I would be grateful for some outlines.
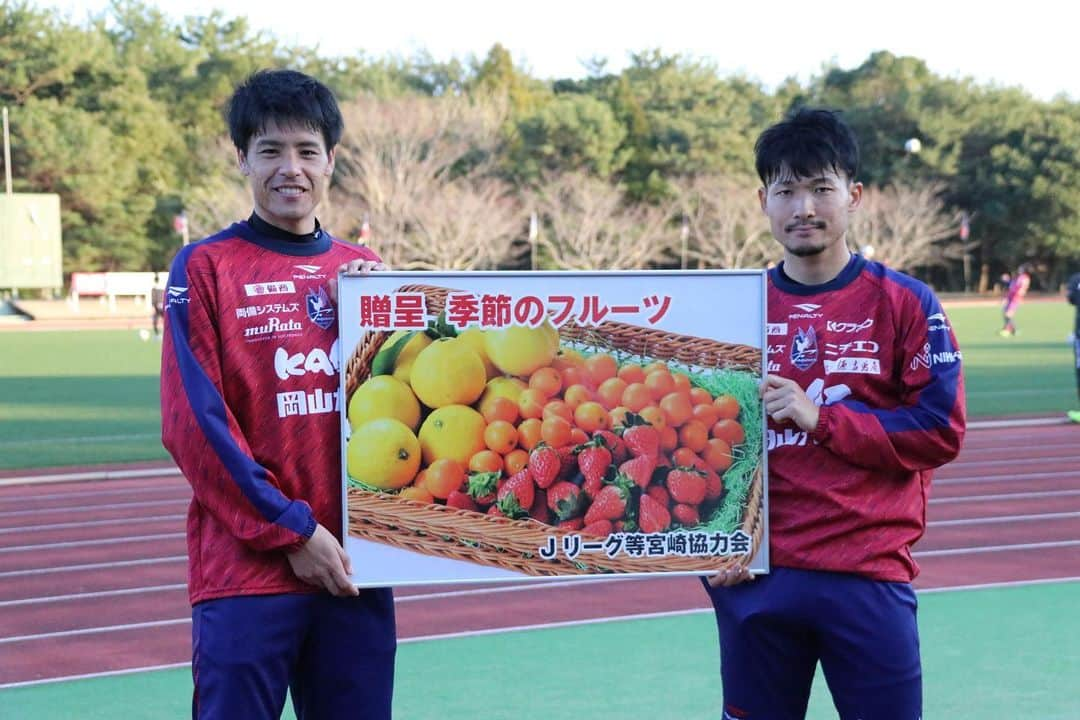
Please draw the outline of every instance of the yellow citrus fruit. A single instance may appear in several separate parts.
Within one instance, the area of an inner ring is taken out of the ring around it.
[[[420,420],[420,407],[417,399],[408,385],[390,375],[379,375],[368,379],[356,389],[349,401],[347,415],[350,426],[353,430],[371,420],[382,418],[393,418],[399,420],[415,432]]]
[[[519,401],[521,393],[528,387],[524,381],[518,378],[499,376],[488,381],[477,406],[481,413],[485,415],[485,410],[497,396],[511,400],[516,407]]]
[[[411,369],[417,355],[434,341],[423,332],[417,332],[404,346],[395,360],[393,371],[393,376],[404,383],[410,383]],[[384,343],[383,348],[393,347],[398,340],[410,331],[400,330],[393,333]]]
[[[491,330],[486,333],[485,344],[488,356],[497,368],[506,374],[523,377],[528,376],[539,368],[549,366],[555,357],[558,350],[558,332],[548,322],[538,327],[512,326],[498,330]]]
[[[439,339],[420,352],[413,364],[411,372],[411,388],[420,401],[430,408],[440,408],[452,405],[470,405],[480,397],[485,387],[486,375],[483,363],[475,351],[466,343],[456,339]]]
[[[446,458],[455,460],[466,468],[472,456],[486,448],[484,438],[485,422],[479,412],[465,405],[449,405],[435,410],[426,418],[421,426],[418,436],[424,462],[427,466],[436,460]]]
[[[352,478],[365,484],[386,490],[397,489],[409,484],[415,477],[420,466],[421,446],[415,434],[401,421],[391,418],[380,418],[363,423],[353,431],[348,441],[346,453],[347,471]]]
[[[474,327],[466,330],[458,334],[458,339],[466,343],[477,353],[484,365],[487,379],[489,380],[501,375],[500,372],[491,361],[487,354],[485,337],[487,332],[480,328]]]

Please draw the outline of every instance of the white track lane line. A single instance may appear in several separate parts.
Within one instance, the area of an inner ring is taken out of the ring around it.
[[[667,618],[710,613],[709,607],[657,613],[649,613],[592,619],[473,631],[401,638],[397,641],[399,645],[474,637],[515,632],[526,632],[582,625]],[[0,689],[33,686],[80,680],[128,675],[137,673],[189,668],[190,662],[177,663],[84,674],[4,684],[0,684]],[[945,592],[960,592],[991,589],[1076,582],[1080,581],[1080,576],[1075,577],[1053,578],[937,588],[916,590],[917,594],[937,594]]]

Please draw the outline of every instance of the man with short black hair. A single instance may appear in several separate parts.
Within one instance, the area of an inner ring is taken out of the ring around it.
[[[335,239],[320,226],[315,214],[332,173],[343,120],[331,91],[314,79],[292,70],[259,71],[237,88],[229,105],[228,122],[240,170],[249,180],[255,205],[251,216],[208,238],[184,247],[172,263],[168,284],[161,382],[163,442],[195,491],[188,515],[189,593],[193,609],[193,718],[269,720],[280,717],[288,690],[299,720],[345,717],[378,720],[390,718],[396,638],[393,598],[389,588],[357,590],[352,581],[349,559],[341,544],[342,518],[338,333],[333,285],[339,267],[347,265],[363,272],[384,267],[370,249]]]
[[[925,532],[927,495],[933,469],[956,457],[964,434],[965,415],[961,357],[953,331],[936,297],[924,283],[850,251],[845,240],[850,217],[859,207],[863,187],[857,180],[859,153],[856,137],[837,112],[803,109],[761,133],[755,148],[760,204],[783,251],[783,262],[768,271],[769,373],[761,389],[768,430],[770,572],[751,581],[745,569],[723,571],[705,583],[716,613],[721,648],[724,719],[797,720],[805,716],[816,666],[820,662],[841,720],[919,720],[922,713],[922,686],[915,596],[910,583],[919,570],[910,548]]]

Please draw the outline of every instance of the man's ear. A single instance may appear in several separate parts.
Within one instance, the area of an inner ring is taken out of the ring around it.
[[[760,206],[763,213],[767,213],[767,189],[764,187],[759,187],[757,192]]]
[[[328,150],[328,161],[327,168],[324,174],[328,177],[332,175],[335,165],[336,151],[336,147]]]
[[[863,186],[861,182],[850,183],[849,190],[849,212],[853,211],[860,206],[863,195]]]
[[[244,151],[237,149],[237,164],[243,175],[248,176],[250,173],[250,167],[246,159],[246,154]]]

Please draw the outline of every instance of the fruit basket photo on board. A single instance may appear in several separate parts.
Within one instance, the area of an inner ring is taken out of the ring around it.
[[[693,453],[675,454],[676,459],[692,457],[701,467],[700,476],[721,477],[719,489],[697,507],[681,501],[683,490],[674,485],[673,471],[664,467],[671,486],[655,491],[651,485],[622,493],[633,498],[636,515],[631,525],[616,524],[610,532],[648,532],[646,514],[655,510],[670,524],[666,534],[692,532],[696,520],[704,530],[716,529],[709,521],[725,513],[728,534],[736,532],[748,540],[750,550],[742,554],[696,555],[662,554],[658,556],[594,553],[545,553],[543,548],[562,547],[575,536],[602,542],[604,536],[589,537],[587,528],[550,516],[547,523],[530,517],[516,518],[416,499],[396,490],[378,490],[350,480],[346,488],[347,531],[350,536],[432,556],[470,562],[533,576],[668,572],[711,572],[737,565],[749,566],[764,540],[764,492],[761,462],[761,411],[755,394],[742,397],[737,407],[746,436],[731,468],[714,472]],[[609,321],[587,328],[570,321],[558,328],[557,347],[585,354],[602,352],[639,365],[666,363],[694,379],[712,372],[745,376],[747,386],[755,389],[762,367],[762,349]],[[343,408],[348,406],[357,389],[372,377],[373,363],[392,332],[368,329],[353,349],[345,348]],[[423,293],[429,316],[443,313],[451,289],[412,283],[398,288],[397,293]],[[700,448],[707,441],[684,431],[685,442]],[[699,384],[693,391],[703,404],[712,399]],[[725,447],[724,443],[709,439],[709,448]],[[697,517],[696,508],[708,511],[708,516]],[[613,465],[606,482],[616,473]],[[660,500],[643,499],[647,494]]]

